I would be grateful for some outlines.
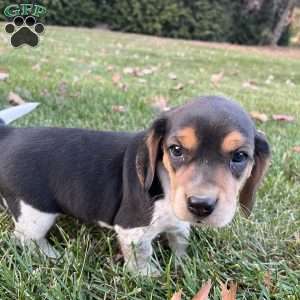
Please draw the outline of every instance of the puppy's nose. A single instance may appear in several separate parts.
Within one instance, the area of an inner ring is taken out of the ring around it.
[[[190,212],[199,217],[206,217],[210,215],[213,211],[216,205],[217,199],[213,197],[208,197],[202,196],[204,197],[197,197],[193,196],[188,198],[188,208]]]

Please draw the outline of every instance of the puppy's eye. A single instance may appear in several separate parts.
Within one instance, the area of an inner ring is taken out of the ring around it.
[[[183,156],[183,148],[177,145],[173,145],[169,147],[169,150],[172,156],[176,158],[179,158]]]
[[[231,159],[231,162],[236,163],[242,163],[246,162],[248,158],[248,154],[242,151],[236,151],[238,152],[234,152]]]

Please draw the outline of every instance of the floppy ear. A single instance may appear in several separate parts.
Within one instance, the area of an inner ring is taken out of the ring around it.
[[[255,139],[254,165],[251,172],[250,176],[245,183],[240,193],[239,199],[242,211],[247,218],[251,213],[255,200],[255,193],[261,182],[269,165],[270,157],[270,147],[264,135],[260,132],[256,132]]]
[[[161,149],[160,150],[161,141],[165,133],[167,119],[163,117],[161,117],[154,122],[151,127],[146,133],[145,138],[139,146],[136,158],[136,164],[137,174],[140,182],[145,191],[149,191],[154,179],[155,172],[157,160]]]

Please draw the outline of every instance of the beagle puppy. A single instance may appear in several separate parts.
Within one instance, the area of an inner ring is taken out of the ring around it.
[[[247,217],[253,208],[256,191],[267,169],[270,156],[270,147],[264,135],[257,131],[250,117],[237,103],[222,97],[209,96],[199,98],[164,113],[155,120],[149,129],[137,133],[121,132],[110,132],[65,128],[13,128],[4,126],[0,127],[0,187],[1,201],[11,214],[15,225],[14,235],[24,244],[36,243],[46,255],[56,258],[57,254],[44,237],[60,215],[64,214],[72,216],[86,222],[112,228],[116,231],[127,266],[130,271],[154,275],[158,274],[158,268],[151,262],[152,248],[151,241],[161,233],[166,233],[169,244],[177,258],[185,255],[191,225],[223,227],[233,219],[239,201],[242,210]]]

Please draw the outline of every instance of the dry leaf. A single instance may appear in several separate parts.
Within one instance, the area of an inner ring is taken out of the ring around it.
[[[35,65],[32,67],[32,70],[40,71],[41,70],[41,66],[39,63]]]
[[[0,71],[0,81],[3,81],[9,78],[9,74],[5,72]]]
[[[164,96],[160,95],[153,97],[153,102],[151,104],[152,107],[160,112],[166,111],[170,110],[170,107],[168,105],[168,101]]]
[[[289,115],[279,114],[278,115],[274,114],[273,116],[272,114],[272,119],[276,121],[280,121],[293,122],[295,118],[294,117]]]
[[[184,87],[185,86],[181,83],[179,83],[172,89],[178,91],[183,89]]]
[[[113,73],[112,80],[114,84],[115,84],[119,83],[121,79],[121,75],[119,73],[115,73],[114,75]]]
[[[149,75],[153,73],[154,72],[154,68],[149,68],[147,69],[148,68],[144,69],[141,71],[141,74],[144,74],[141,76],[145,75]]]
[[[243,88],[247,88],[253,90],[258,90],[257,84],[256,82],[252,80],[247,80],[249,81],[245,81],[242,85]]]
[[[127,67],[123,69],[123,73],[126,74],[134,74],[135,70],[136,69],[129,67]]]
[[[58,91],[60,96],[65,96],[67,92],[67,82],[65,81],[61,81],[58,87]]]
[[[211,288],[211,280],[208,280],[201,288],[195,296],[194,296],[192,300],[207,300],[208,298],[209,293]]]
[[[272,286],[272,279],[270,271],[268,271],[264,273],[264,284],[267,289],[270,289]]]
[[[217,87],[224,77],[224,71],[219,72],[221,73],[213,74],[211,77],[211,81],[214,86]]]
[[[299,153],[300,153],[300,146],[294,146],[291,150],[294,152]]]
[[[174,80],[178,79],[177,78],[176,74],[172,73],[169,73],[168,75],[169,79]]]
[[[117,85],[119,89],[120,89],[126,92],[128,89],[128,85],[125,83],[119,82]]]
[[[262,122],[267,122],[269,118],[268,117],[266,114],[255,111],[251,111],[253,112],[250,112],[250,116],[255,120]]]
[[[237,288],[237,284],[232,282],[231,282],[229,286],[229,289],[227,289],[227,285],[222,283],[221,284],[221,299],[224,300],[236,300]]]
[[[109,65],[107,68],[107,71],[111,71],[114,70],[114,66],[113,65]]]
[[[181,300],[181,296],[182,294],[181,290],[173,294],[172,298],[170,299],[173,300]]]
[[[113,105],[112,107],[112,111],[115,112],[123,113],[127,111],[127,108],[125,106],[119,105]]]
[[[8,96],[8,100],[10,104],[16,106],[22,104],[26,103],[25,102],[19,95],[13,92],[10,92]]]

